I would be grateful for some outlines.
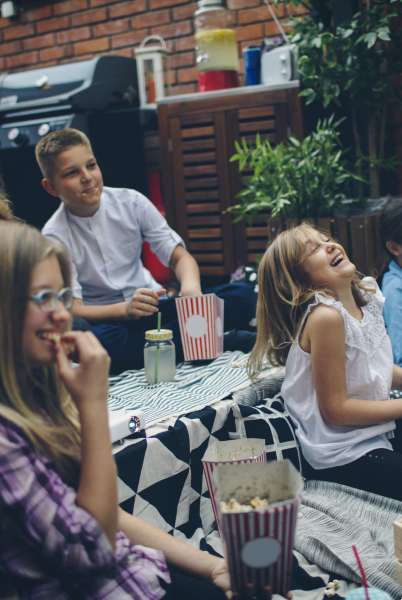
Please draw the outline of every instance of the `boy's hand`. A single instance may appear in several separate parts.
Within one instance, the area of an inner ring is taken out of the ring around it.
[[[166,295],[166,290],[163,288],[159,290],[155,291],[145,288],[138,288],[131,299],[127,304],[127,317],[133,319],[137,319],[155,314],[158,310],[159,298],[164,295]]]
[[[196,283],[192,285],[183,285],[180,290],[180,296],[200,296],[202,295],[202,291],[200,285]]]

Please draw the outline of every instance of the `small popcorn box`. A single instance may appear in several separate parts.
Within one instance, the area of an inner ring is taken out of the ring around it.
[[[393,525],[394,539],[394,548],[396,559],[401,562],[402,560],[402,517],[401,517],[394,521]]]
[[[303,483],[300,474],[288,460],[258,464],[219,465],[213,473],[219,501],[220,518],[231,582],[232,591],[240,597],[252,591],[258,598],[268,592],[286,596],[291,587],[291,578],[294,541],[297,517]]]
[[[233,464],[238,464],[256,462],[265,462],[266,458],[265,447],[265,441],[261,439],[245,438],[233,440],[225,441],[214,440],[209,446],[202,459],[203,469],[217,526],[221,533],[218,504],[216,493],[216,489],[213,476],[215,470],[218,465],[230,463]]]
[[[188,297],[180,297],[176,298],[176,306],[185,361],[212,359],[222,354],[223,348],[224,301],[213,294],[207,294],[200,296]]]

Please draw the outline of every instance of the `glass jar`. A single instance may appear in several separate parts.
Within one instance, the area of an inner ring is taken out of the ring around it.
[[[239,83],[238,79],[239,63],[235,32],[230,26],[230,13],[224,5],[224,0],[199,0],[197,9],[194,16],[196,52],[196,64],[198,72],[198,78],[200,91],[236,87]]]
[[[172,330],[166,329],[154,330],[145,331],[144,362],[145,376],[149,384],[154,384],[166,381],[170,381],[174,380],[176,371],[176,365],[175,346],[172,339],[173,335]]]

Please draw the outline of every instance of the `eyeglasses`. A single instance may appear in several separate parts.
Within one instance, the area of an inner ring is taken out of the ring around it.
[[[50,312],[58,309],[61,302],[65,309],[70,310],[73,303],[73,293],[71,288],[67,287],[57,292],[51,289],[44,289],[37,293],[29,296],[29,300],[33,301],[42,310],[46,312]]]

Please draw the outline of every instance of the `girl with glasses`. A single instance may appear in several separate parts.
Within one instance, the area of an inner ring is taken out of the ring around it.
[[[402,400],[390,399],[391,386],[402,388],[402,368],[393,365],[391,344],[386,332],[382,315],[383,298],[373,278],[362,280],[340,244],[308,224],[303,224],[280,233],[268,247],[259,265],[257,316],[257,340],[250,359],[250,372],[254,377],[267,357],[274,364],[287,366],[281,394],[294,423],[304,458],[304,474],[309,478],[333,481],[402,500],[402,455],[393,451],[391,440],[394,434],[395,420],[402,417]]]
[[[109,356],[91,332],[70,331],[71,290],[69,262],[64,251],[31,227],[15,223],[0,224],[0,503],[1,525],[0,548],[0,581],[20,597],[115,599],[187,599],[190,589],[192,598],[223,599],[228,588],[228,575],[224,561],[192,547],[162,532],[118,508],[116,470],[111,450],[107,404]],[[72,366],[67,348],[73,348],[78,365]]]

